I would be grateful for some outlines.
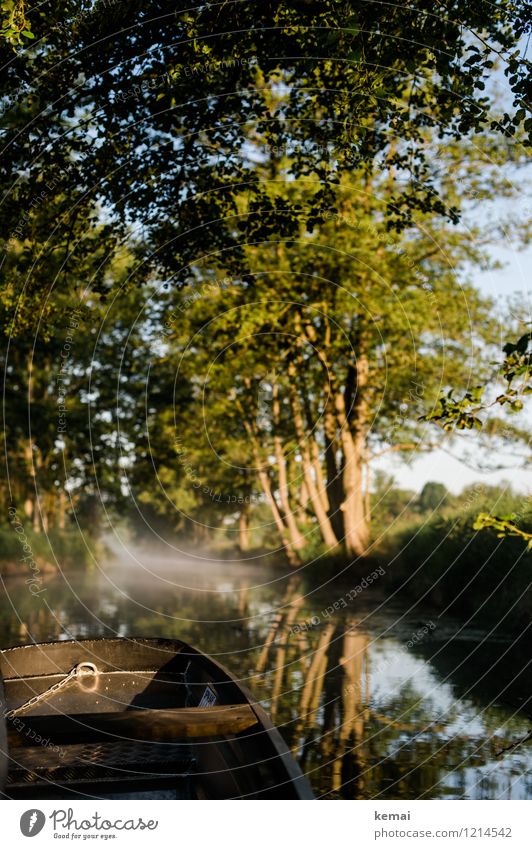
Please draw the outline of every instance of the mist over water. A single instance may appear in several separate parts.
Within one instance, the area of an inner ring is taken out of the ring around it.
[[[247,559],[218,559],[206,550],[197,547],[192,550],[172,542],[148,543],[140,544],[108,538],[105,543],[112,556],[107,565],[110,574],[117,573],[141,581],[143,577],[147,580],[155,579],[181,586],[187,583],[191,589],[211,589],[215,592],[220,592],[221,583],[229,577],[231,585],[240,581],[247,585],[260,584],[270,580],[278,582],[291,575],[294,570],[277,568],[269,573],[260,557],[251,557]]]

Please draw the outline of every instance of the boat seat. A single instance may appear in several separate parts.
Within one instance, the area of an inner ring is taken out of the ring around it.
[[[8,720],[9,733],[8,744],[10,750],[27,746],[34,746],[35,742],[46,741],[47,745],[68,745],[78,743],[130,740],[143,742],[156,741],[172,741],[234,735],[253,727],[257,722],[257,717],[249,704],[221,705],[206,707],[166,709],[136,709],[112,713],[24,715],[22,730],[15,729]]]

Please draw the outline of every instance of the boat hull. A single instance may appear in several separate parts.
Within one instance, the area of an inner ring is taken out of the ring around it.
[[[313,799],[310,787],[266,713],[244,686],[215,660],[181,641],[158,639],[99,639],[34,644],[4,650],[0,655],[5,701],[3,728],[0,732],[0,772],[4,767],[4,798],[74,798]]]

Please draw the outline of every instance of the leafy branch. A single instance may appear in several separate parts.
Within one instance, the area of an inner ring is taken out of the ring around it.
[[[426,421],[433,421],[439,424],[445,431],[471,429],[482,430],[485,424],[479,414],[496,405],[504,406],[508,405],[513,412],[519,412],[523,406],[522,396],[532,393],[532,330],[518,338],[516,343],[508,342],[503,348],[505,358],[501,366],[500,375],[506,382],[506,389],[490,403],[482,402],[485,386],[478,386],[469,391],[460,399],[453,397],[453,389],[439,399],[435,409],[420,419]],[[479,513],[472,527],[476,530],[493,529],[499,538],[519,537],[527,543],[528,550],[532,550],[532,534],[519,528],[514,522],[521,517],[516,514],[493,516],[487,513]]]
[[[14,48],[23,44],[25,39],[33,39],[34,35],[31,31],[30,24],[26,16],[25,0],[1,0],[0,7],[2,14],[2,21],[0,31],[1,38],[8,42]]]
[[[486,513],[481,513],[477,516],[473,526],[474,530],[492,529],[497,531],[497,537],[502,538],[510,536],[519,537],[526,541],[528,550],[532,550],[532,533],[527,532],[519,528],[515,524],[515,520],[518,518],[516,514],[511,514],[500,516],[492,516]]]
[[[484,423],[478,414],[496,405],[508,405],[513,412],[519,412],[523,406],[522,396],[532,393],[532,331],[529,331],[518,339],[516,343],[508,342],[502,349],[506,355],[500,370],[500,375],[506,382],[506,390],[489,403],[482,402],[485,386],[476,386],[465,394],[462,399],[455,398],[452,389],[445,395],[440,397],[434,410],[423,416],[420,420],[437,422],[444,430],[483,429]],[[516,387],[516,381],[521,382]]]

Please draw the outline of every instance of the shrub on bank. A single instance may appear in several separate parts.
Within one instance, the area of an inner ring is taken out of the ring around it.
[[[24,574],[29,571],[29,565],[33,560],[41,570],[51,572],[57,569],[83,569],[90,566],[92,562],[91,553],[100,546],[89,536],[84,538],[78,529],[70,529],[63,531],[53,530],[47,535],[43,533],[36,533],[25,524],[17,523],[17,525],[9,524],[0,526],[0,573],[4,575]]]
[[[420,525],[402,530],[385,538],[379,552],[388,565],[388,587],[415,600],[433,605],[449,614],[465,619],[473,618],[477,623],[496,624],[504,630],[521,630],[532,621],[532,554],[522,539],[509,537],[500,540],[495,533],[486,530],[474,531],[473,526],[477,513],[476,509],[453,516],[432,518]],[[532,530],[532,516],[522,517],[520,525],[524,530]]]

